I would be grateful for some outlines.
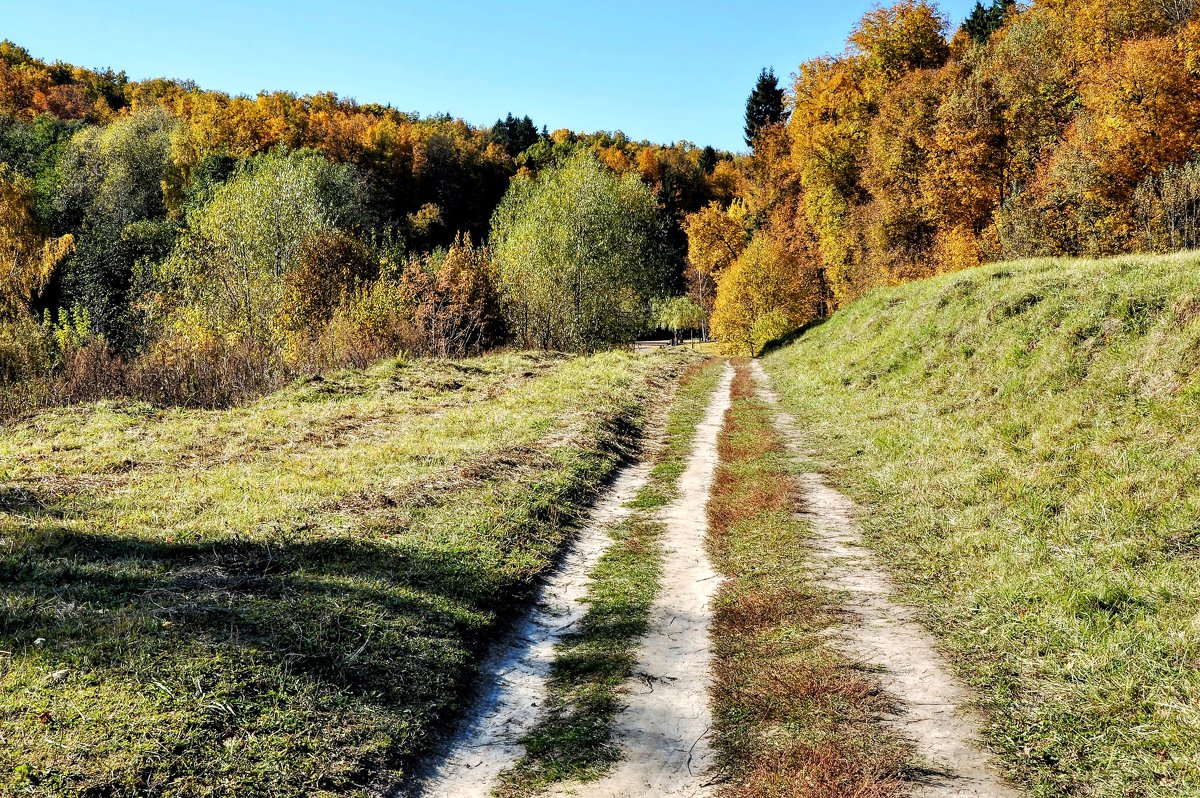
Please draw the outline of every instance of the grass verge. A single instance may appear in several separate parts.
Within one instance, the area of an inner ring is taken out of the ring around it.
[[[614,541],[590,574],[586,612],[577,632],[564,639],[556,652],[545,716],[523,741],[527,754],[502,776],[496,793],[503,798],[523,798],[544,792],[551,784],[572,780],[591,781],[603,776],[619,759],[620,751],[613,738],[613,722],[620,707],[620,698],[636,663],[637,646],[647,627],[649,611],[658,592],[663,553],[660,538],[664,529],[657,512],[672,500],[691,451],[692,440],[720,378],[723,361],[716,359],[692,366],[681,379],[670,408],[650,479],[632,501],[633,513],[609,531]]]
[[[458,362],[395,362],[299,384],[246,406],[224,411],[179,410],[112,402],[48,411],[3,427],[0,456],[0,793],[45,796],[308,796],[369,794],[385,790],[460,708],[477,656],[553,560],[571,521],[627,451],[650,403],[684,366],[688,355],[611,353],[582,358],[508,354]]]
[[[1195,253],[1164,257],[1124,257],[1099,261],[1045,260],[993,265],[874,292],[764,359],[778,391],[835,481],[862,506],[864,532],[980,696],[990,722],[986,735],[1014,776],[1038,796],[1200,796],[1200,447],[1200,260]]]
[[[739,361],[732,388],[733,399],[717,444],[720,461],[708,507],[710,526],[708,546],[715,568],[726,577],[715,599],[712,635],[714,647],[713,697],[716,746],[726,778],[720,794],[738,798],[879,798],[903,794],[902,772],[908,759],[908,747],[877,720],[889,708],[872,680],[829,644],[831,628],[841,621],[829,595],[813,583],[807,564],[807,525],[795,515],[794,463],[773,424],[771,408],[757,397],[746,364]]]

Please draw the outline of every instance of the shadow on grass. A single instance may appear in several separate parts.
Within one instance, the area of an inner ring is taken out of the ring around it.
[[[786,347],[798,340],[809,332],[827,321],[828,317],[813,320],[799,328],[789,332],[778,338],[771,341],[767,342],[757,356],[762,357],[775,351]]]
[[[405,768],[448,725],[469,695],[474,663],[501,621],[511,616],[533,589],[531,568],[513,543],[472,549],[414,536],[368,540],[343,537],[283,543],[224,541],[196,544],[74,531],[52,515],[43,515],[21,531],[0,530],[0,648],[11,656],[0,664],[0,723],[25,722],[24,715],[65,698],[83,718],[64,745],[76,751],[48,754],[36,741],[0,754],[0,784],[24,758],[42,761],[41,779],[103,780],[106,764],[99,760],[80,768],[76,757],[101,743],[134,750],[151,734],[174,754],[142,761],[133,789],[226,771],[243,772],[248,783],[230,790],[238,795],[304,795],[314,769],[324,770],[323,788],[338,791],[396,783]],[[93,693],[130,691],[151,696],[175,729],[112,725]],[[265,753],[228,747],[228,741],[267,734],[278,750]],[[519,538],[544,525],[536,518],[509,531]],[[263,762],[295,747],[284,769]],[[64,684],[52,686],[49,674],[62,671],[72,674]],[[216,703],[236,708],[228,713],[205,710]],[[182,728],[188,742],[170,738]]]
[[[471,699],[476,665],[486,647],[525,606],[567,532],[617,462],[635,451],[632,421],[619,417],[597,419],[577,444],[559,445],[515,463],[506,453],[456,467],[456,487],[400,507],[334,508],[330,525],[238,537],[233,529],[211,530],[209,541],[177,540],[147,517],[128,517],[129,530],[118,527],[126,508],[104,489],[78,496],[0,487],[0,741],[0,794],[10,781],[36,794],[74,796],[189,795],[281,796],[395,793],[413,762],[453,728],[461,707]]]

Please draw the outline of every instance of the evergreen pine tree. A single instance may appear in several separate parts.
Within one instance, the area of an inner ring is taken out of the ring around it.
[[[974,42],[981,44],[987,42],[991,35],[1003,25],[1010,11],[1015,5],[1014,0],[993,0],[989,6],[985,6],[978,0],[963,24],[963,29]]]
[[[492,127],[490,137],[492,141],[501,145],[512,157],[516,157],[538,141],[540,137],[539,132],[529,116],[517,119],[510,111],[505,119],[497,121]]]
[[[762,69],[756,84],[748,99],[745,117],[745,142],[752,147],[762,129],[782,121],[784,113],[783,97],[784,93],[772,69]]]

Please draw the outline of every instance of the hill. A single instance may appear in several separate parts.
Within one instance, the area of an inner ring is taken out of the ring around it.
[[[1200,795],[1200,547],[1200,455],[1195,444],[1200,415],[1200,255],[1097,260],[1046,259],[997,264],[872,292],[768,355],[764,360],[791,412],[800,420],[812,458],[864,507],[863,527],[966,677],[978,688],[990,721],[988,738],[1035,795]]]

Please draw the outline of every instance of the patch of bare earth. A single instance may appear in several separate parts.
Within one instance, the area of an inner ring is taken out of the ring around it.
[[[861,532],[855,521],[856,507],[849,499],[827,485],[821,473],[807,473],[799,476],[803,514],[812,526],[813,563],[819,583],[844,597],[844,607],[852,612],[856,620],[841,627],[839,641],[844,653],[866,669],[874,670],[877,682],[895,701],[897,709],[886,721],[913,745],[920,769],[911,785],[911,793],[918,798],[1018,798],[1022,793],[1005,784],[997,774],[995,759],[980,743],[981,720],[970,708],[973,696],[953,674],[944,658],[938,653],[933,636],[920,625],[913,610],[897,602],[893,584],[862,540]],[[760,395],[776,409],[775,421],[790,446],[799,450],[801,437],[792,418],[782,411],[767,375],[757,361],[752,364]]]
[[[649,629],[639,649],[635,680],[630,686],[627,705],[617,718],[615,735],[621,746],[622,761],[614,771],[596,783],[562,785],[552,794],[599,798],[653,796],[697,798],[713,794],[714,758],[709,738],[712,722],[709,694],[711,659],[710,639],[711,601],[720,581],[705,552],[707,521],[705,509],[717,466],[717,440],[730,399],[733,370],[728,364],[695,435],[692,452],[678,485],[677,497],[663,510],[665,556],[661,589],[651,611]]]
[[[630,513],[629,503],[649,478],[650,460],[622,467],[592,510],[585,524],[565,554],[559,567],[547,578],[533,606],[506,637],[495,646],[483,664],[480,693],[473,708],[445,749],[434,756],[437,762],[409,794],[423,798],[468,798],[489,796],[500,773],[523,754],[521,738],[533,728],[546,701],[547,687],[557,643],[581,620],[587,608],[581,601],[586,594],[589,574],[612,542],[607,530]]]

